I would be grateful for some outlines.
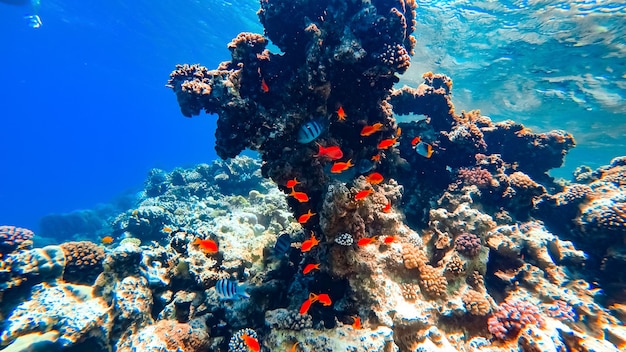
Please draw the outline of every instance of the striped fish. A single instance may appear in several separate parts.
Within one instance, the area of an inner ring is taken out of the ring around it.
[[[221,279],[216,282],[215,288],[220,300],[236,300],[240,298],[247,298],[251,297],[246,293],[246,283],[240,283],[226,279]]]
[[[273,249],[273,254],[277,257],[281,257],[287,253],[287,252],[291,246],[291,239],[289,233],[284,233],[279,236]]]
[[[315,140],[322,133],[323,129],[322,125],[317,121],[309,121],[302,125],[298,132],[297,139],[298,143],[305,144],[309,143]]]

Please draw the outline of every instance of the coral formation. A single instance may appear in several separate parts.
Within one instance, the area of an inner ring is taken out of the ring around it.
[[[0,226],[0,255],[10,253],[14,251],[19,248],[27,248],[31,243],[34,234],[31,230],[14,226],[2,225],[4,226]]]
[[[102,270],[102,263],[104,259],[104,252],[103,248],[89,241],[83,241],[79,242],[66,242],[61,244],[60,247],[63,251],[65,255],[65,268],[63,278],[66,282],[85,284],[93,284],[93,282]]]

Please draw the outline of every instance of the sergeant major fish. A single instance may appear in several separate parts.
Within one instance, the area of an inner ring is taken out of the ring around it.
[[[238,283],[238,282],[226,279],[221,279],[216,282],[215,288],[220,300],[236,300],[240,298],[248,298],[250,297],[246,291],[247,284],[243,283]]]
[[[303,144],[307,144],[313,141],[318,138],[323,131],[322,125],[317,121],[313,120],[305,123],[301,126],[298,132],[297,137],[297,142]]]

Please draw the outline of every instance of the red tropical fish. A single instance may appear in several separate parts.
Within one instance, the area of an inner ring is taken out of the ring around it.
[[[359,316],[355,316],[354,319],[352,326],[354,329],[358,329],[357,330],[362,328],[361,321],[360,317]]]
[[[357,245],[360,246],[365,246],[374,243],[376,240],[376,236],[368,238],[362,238],[357,241]]]
[[[319,244],[319,242],[315,237],[314,233],[312,231],[310,239],[306,240],[302,243],[301,251],[303,252],[307,252],[309,251],[315,246]]]
[[[386,236],[383,241],[386,244],[390,244],[396,241],[397,241],[397,237],[395,236]]]
[[[245,333],[241,337],[244,342],[249,349],[254,352],[259,352],[260,350],[260,345],[257,339],[256,338]]]
[[[392,138],[390,139],[386,139],[381,141],[378,145],[378,149],[386,149],[396,144],[397,142],[397,138]]]
[[[354,166],[351,161],[351,159],[346,162],[335,162],[331,168],[331,173],[340,173],[348,169],[349,168]]]
[[[327,294],[320,294],[318,295],[317,296],[317,300],[325,306],[330,306],[332,303],[332,301],[329,295]]]
[[[205,254],[214,254],[218,252],[218,246],[216,242],[212,240],[208,239],[204,239],[196,238],[192,243],[193,245],[197,245]]]
[[[303,192],[296,192],[292,187],[292,191],[289,195],[293,197],[300,202],[308,202],[309,198],[307,194]]]
[[[295,178],[295,177],[291,180],[287,181],[286,186],[286,187],[294,189],[293,188],[297,185],[301,183]]]
[[[316,213],[312,213],[309,208],[307,213],[302,215],[298,218],[298,222],[301,224],[303,224],[307,222],[310,218],[311,216],[316,215]]]
[[[375,133],[380,130],[383,125],[382,123],[376,123],[372,125],[367,125],[363,127],[360,133],[361,136],[369,136]]]
[[[391,203],[389,202],[383,207],[382,211],[386,213],[390,212],[391,210]]]
[[[264,93],[270,92],[269,91],[269,87],[266,82],[264,78],[262,78],[261,84],[261,88]]]
[[[315,264],[316,263],[310,263],[305,266],[303,270],[303,274],[305,274],[305,275],[316,269],[319,270],[320,265],[319,263]]]
[[[374,193],[374,191],[370,189],[366,189],[368,190],[363,190],[358,192],[355,196],[355,200],[362,200],[364,199],[373,193]]]
[[[326,148],[318,144],[319,148],[318,154],[314,155],[314,157],[324,157],[329,158],[329,159],[334,161],[335,160],[341,159],[343,157],[343,153],[339,146],[332,146],[326,147]]]
[[[366,181],[373,185],[381,183],[384,179],[382,175],[380,173],[376,172],[374,172],[366,177]]]
[[[347,115],[344,110],[342,106],[339,106],[338,111],[337,109],[338,120],[341,121],[345,121],[347,116]]]

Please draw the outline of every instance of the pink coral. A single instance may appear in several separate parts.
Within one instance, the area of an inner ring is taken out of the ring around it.
[[[492,176],[489,171],[479,167],[474,167],[472,168],[460,168],[458,171],[458,179],[465,185],[474,185],[480,188],[485,188],[491,185],[492,180]]]
[[[462,233],[456,238],[455,243],[455,247],[457,251],[461,253],[470,257],[473,257],[479,254],[481,247],[482,247],[481,240],[478,236],[470,233]]]
[[[518,334],[521,329],[528,325],[535,325],[540,327],[544,326],[545,322],[538,308],[531,303],[518,300],[507,300],[499,305],[497,312],[492,315],[488,320],[488,330],[497,338],[503,340],[514,337]]]

